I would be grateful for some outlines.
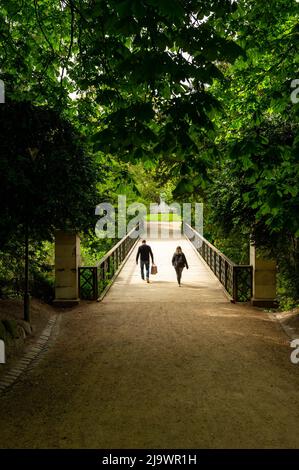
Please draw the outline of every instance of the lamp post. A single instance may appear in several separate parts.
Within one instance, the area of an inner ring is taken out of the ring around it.
[[[25,225],[25,262],[24,275],[25,279],[24,292],[24,320],[30,323],[31,319],[30,312],[30,303],[29,280],[29,226],[28,217],[27,215]],[[32,162],[34,162],[36,158],[39,151],[37,148],[27,148],[30,155]]]
[[[30,323],[30,303],[29,282],[29,233],[28,220],[26,220],[25,229],[25,276],[24,297],[24,319],[25,321]]]

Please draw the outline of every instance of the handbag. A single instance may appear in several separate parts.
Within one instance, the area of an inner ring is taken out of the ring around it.
[[[154,264],[152,264],[151,269],[151,274],[153,275],[157,274],[158,270],[157,271],[157,266]]]

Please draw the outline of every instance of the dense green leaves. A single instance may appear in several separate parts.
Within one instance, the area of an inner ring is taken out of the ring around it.
[[[270,1],[239,0],[237,11],[226,21],[226,28],[234,33],[238,43],[246,52],[246,59],[239,57],[233,65],[221,65],[225,80],[214,84],[210,89],[222,104],[222,113],[213,118],[216,134],[216,145],[222,158],[209,174],[211,182],[206,193],[206,201],[207,227],[212,227],[211,236],[216,238],[219,247],[226,249],[223,240],[250,239],[258,245],[269,248],[278,260],[280,289],[287,290],[295,300],[299,297],[298,287],[299,267],[298,245],[299,227],[298,217],[299,203],[298,190],[299,172],[299,150],[298,146],[299,124],[298,104],[291,100],[291,82],[299,76],[298,3],[284,0]],[[248,253],[248,244],[247,250],[238,254],[234,253],[234,257],[238,261]],[[226,253],[230,254],[230,247]]]
[[[28,2],[2,0],[0,8],[2,19],[0,26],[0,78],[5,81],[7,104],[1,109],[2,139],[1,171],[5,176],[1,192],[4,217],[0,235],[5,240],[4,226],[10,227],[8,233],[23,225],[25,218],[32,217],[35,237],[45,237],[66,223],[77,228],[88,227],[87,214],[94,210],[94,194],[114,200],[120,190],[139,197],[142,192],[136,180],[136,169],[140,172],[140,162],[144,163],[150,183],[146,194],[158,196],[157,184],[170,186],[176,198],[205,198],[208,226],[221,227],[222,233],[237,237],[238,230],[258,243],[269,245],[277,252],[285,239],[297,246],[299,231],[297,212],[299,208],[298,177],[298,120],[299,104],[291,101],[292,82],[299,78],[298,3],[292,0],[132,0],[43,0]],[[92,146],[86,149],[78,135],[84,135]]]
[[[228,23],[228,27],[236,28],[240,43],[246,48],[247,60],[239,59],[234,66],[229,67],[226,72],[227,81],[214,87],[214,92],[219,98],[226,114],[224,118],[225,126],[222,119],[216,121],[218,132],[218,142],[226,158],[220,170],[222,172],[229,161],[234,163],[229,166],[231,178],[241,182],[246,189],[240,202],[244,215],[243,223],[251,227],[253,236],[259,240],[259,232],[263,234],[263,243],[267,238],[266,233],[291,232],[294,236],[299,228],[296,215],[298,207],[297,191],[292,189],[298,181],[298,146],[296,139],[298,135],[298,105],[291,102],[290,77],[295,77],[298,70],[294,63],[294,58],[298,52],[297,23],[298,19],[295,13],[296,6],[282,0],[269,7],[268,3],[252,2],[244,0],[239,3],[239,9]],[[252,219],[245,216],[248,211],[252,213]],[[240,221],[238,216],[235,223]]]
[[[23,236],[25,224],[29,224],[31,237],[35,240],[43,240],[52,237],[55,229],[73,229],[82,230],[88,228],[97,200],[96,184],[100,177],[97,167],[81,139],[67,121],[61,119],[54,111],[43,108],[34,107],[29,102],[8,103],[0,106],[0,152],[1,156],[0,163],[1,182],[0,193],[1,204],[0,239],[2,247],[12,239],[17,239]]]

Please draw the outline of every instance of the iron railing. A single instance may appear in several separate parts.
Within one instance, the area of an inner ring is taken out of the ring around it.
[[[98,300],[108,288],[112,282],[121,265],[135,244],[139,236],[137,230],[139,229],[139,225],[134,228],[110,250],[106,254],[97,264],[96,266],[90,267],[82,266],[84,267],[79,267],[79,295],[80,299],[89,300]]]
[[[234,301],[243,302],[249,301],[252,296],[252,276],[253,268],[249,265],[238,265],[233,262],[222,253],[214,246],[188,224],[184,222],[184,233],[213,272],[221,283],[226,291]]]

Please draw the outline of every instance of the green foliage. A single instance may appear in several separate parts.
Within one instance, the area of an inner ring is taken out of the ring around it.
[[[20,3],[16,0],[5,0],[0,7],[3,18],[0,31],[0,44],[1,76],[7,85],[7,96],[15,100],[26,99],[36,104],[46,104],[62,112],[69,117],[80,130],[93,138],[96,149],[131,162],[169,157],[180,154],[182,162],[188,159],[188,164],[200,160],[201,140],[205,138],[205,133],[212,127],[210,115],[218,104],[205,85],[222,76],[219,66],[220,61],[233,61],[244,52],[221,27],[221,22],[236,9],[236,4],[230,0],[142,1],[99,0],[54,2],[46,0]]]
[[[96,184],[98,180],[98,172],[95,162],[86,150],[83,143],[70,124],[64,120],[54,111],[43,108],[33,106],[29,103],[6,103],[0,110],[1,129],[0,134],[0,169],[2,177],[0,192],[1,206],[0,233],[0,240],[4,246],[12,238],[17,239],[23,235],[25,224],[30,224],[30,236],[35,240],[51,239],[56,229],[66,229],[70,228],[80,230],[89,226],[97,200]]]
[[[2,320],[0,320],[0,339],[4,341],[5,342],[7,341],[8,337],[9,336],[4,324]]]
[[[30,294],[34,297],[38,298],[46,302],[51,303],[54,298],[54,276],[53,269],[49,272],[45,272],[37,270],[31,269],[31,274],[32,276],[30,286]]]
[[[53,243],[45,242],[31,242],[29,247],[30,269],[30,277],[29,279],[30,291],[32,295],[49,303],[54,298],[54,250]],[[24,289],[24,245],[13,238],[7,246],[5,252],[0,251],[0,298],[18,297],[22,297]]]
[[[214,92],[221,102],[225,116],[214,120],[218,130],[217,141],[223,155],[222,164],[219,168],[219,179],[224,179],[224,187],[214,189],[218,202],[221,192],[221,198],[231,202],[230,208],[226,206],[226,214],[229,214],[232,226],[237,226],[241,223],[249,227],[254,241],[260,244],[272,244],[278,233],[289,233],[294,236],[299,232],[298,217],[299,199],[296,187],[298,179],[298,106],[291,102],[290,78],[297,72],[296,59],[298,52],[296,6],[282,0],[271,6],[264,2],[255,2],[244,0],[239,2],[239,8],[228,22],[228,27],[238,31],[238,41],[246,50],[248,60],[238,59],[235,64],[225,70],[227,81],[214,86]]]
[[[100,260],[113,246],[118,240],[108,238],[102,239],[98,238],[93,231],[91,231],[81,239],[81,262],[82,266],[95,266]]]
[[[19,256],[18,249],[16,249],[17,253],[15,257],[13,254],[6,252],[0,252],[0,298],[17,297],[21,295],[23,291],[23,262],[21,257]]]
[[[216,141],[221,159],[209,172],[210,181],[206,195],[208,207],[208,224],[213,225],[213,231],[220,234],[227,239],[223,247],[227,252],[225,245],[230,241],[237,243],[238,234],[242,241],[245,235],[259,246],[270,248],[272,255],[278,259],[279,269],[279,294],[283,307],[286,294],[296,302],[299,297],[298,287],[299,269],[298,246],[299,225],[298,218],[299,201],[297,188],[299,175],[298,156],[298,104],[291,102],[291,80],[295,78],[298,71],[298,4],[282,0],[275,2],[240,0],[237,11],[229,18],[226,24],[228,30],[235,31],[238,43],[246,50],[247,59],[240,58],[232,65],[221,65],[225,80],[214,83],[211,89],[221,103],[223,112],[214,117],[213,121],[216,131]],[[243,258],[248,251],[243,242],[238,244],[240,248],[239,258]]]
[[[56,228],[74,228],[85,234],[82,251],[85,262],[92,263],[111,247],[107,241],[100,241],[92,235],[95,205],[105,199],[115,204],[118,194],[127,194],[128,201],[157,202],[161,192],[165,192],[167,202],[177,200],[205,201],[206,232],[224,252],[237,261],[248,259],[248,237],[260,246],[268,246],[279,260],[281,286],[297,299],[299,225],[298,104],[291,102],[291,82],[298,77],[298,3],[290,0],[214,0],[133,0],[35,1],[2,0],[1,5],[0,45],[1,79],[5,81],[7,104],[0,107],[1,130],[0,135],[1,206],[0,239],[3,256],[0,266],[0,288],[5,290],[3,283],[14,270],[18,284],[19,263],[23,261],[11,256],[11,245],[21,246],[25,224],[30,223],[31,244],[52,238]],[[37,269],[39,282],[48,284],[48,274]],[[3,265],[12,259],[11,270]]]
[[[16,320],[12,319],[5,319],[1,321],[3,322],[2,323],[5,328],[7,333],[10,337],[14,339],[18,338],[18,330],[17,325],[18,327]]]
[[[173,192],[176,186],[177,180],[172,173],[172,167],[166,162],[160,161],[155,163],[145,162],[145,164],[138,163],[130,166],[130,171],[135,184],[135,186],[138,197],[135,196],[135,200],[146,205],[149,211],[149,203],[159,203],[161,196],[168,203],[173,202]]]

